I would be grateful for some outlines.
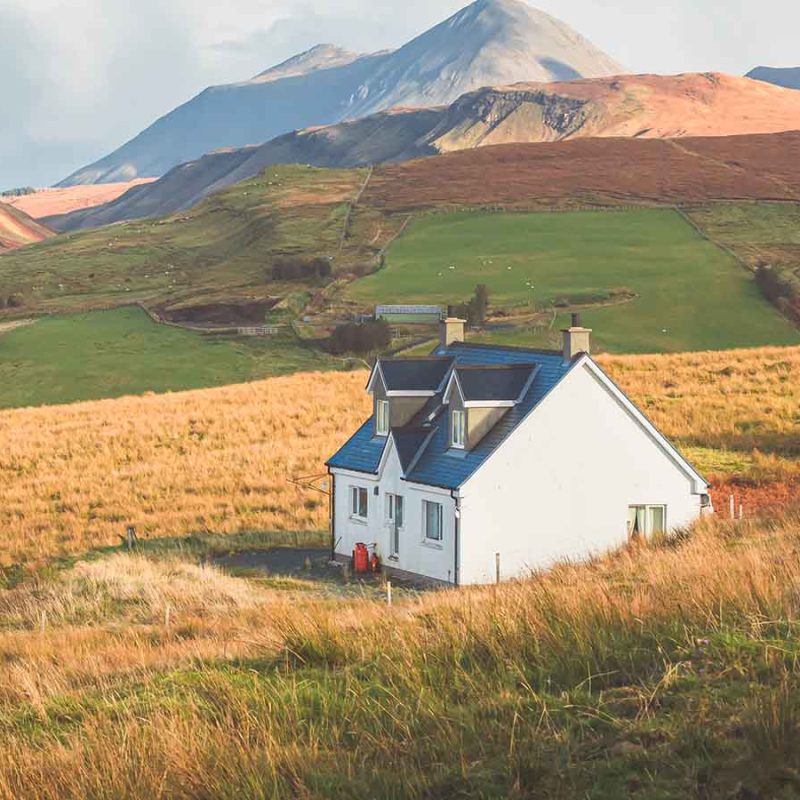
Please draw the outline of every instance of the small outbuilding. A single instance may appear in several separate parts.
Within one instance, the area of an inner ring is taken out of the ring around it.
[[[635,537],[648,538],[688,524],[710,508],[707,482],[590,357],[590,333],[574,315],[572,326],[563,331],[563,350],[555,351],[472,344],[464,341],[465,322],[454,319],[442,320],[439,347],[427,358],[383,358],[375,362],[366,389],[373,396],[373,414],[327,463],[332,479],[332,536],[337,559],[349,559],[357,543],[371,544],[386,569],[399,574],[452,585],[479,584],[526,574],[565,559],[580,559],[611,549]]]

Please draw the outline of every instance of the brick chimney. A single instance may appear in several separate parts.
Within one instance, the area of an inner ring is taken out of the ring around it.
[[[466,320],[453,317],[446,317],[440,321],[439,325],[440,335],[440,346],[447,347],[456,342],[465,342],[465,332]]]
[[[571,327],[562,330],[563,338],[563,355],[565,361],[570,361],[578,355],[583,353],[590,354],[590,341],[592,330],[581,326],[580,314],[573,313]]]

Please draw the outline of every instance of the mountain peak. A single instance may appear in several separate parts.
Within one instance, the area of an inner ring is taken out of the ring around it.
[[[278,80],[284,78],[306,75],[313,71],[341,66],[351,63],[361,57],[361,54],[349,51],[334,44],[326,43],[321,43],[270,68],[252,78],[248,83],[261,83]]]
[[[378,102],[384,108],[400,105],[432,106],[451,102],[459,95],[489,85],[531,81],[543,82],[591,77],[604,77],[626,72],[621,66],[566,24],[520,0],[477,0],[444,21],[405,45],[378,66],[357,92],[349,114],[356,117],[379,109]]]
[[[213,150],[257,144],[293,130],[343,121],[398,107],[430,107],[451,104],[458,96],[484,87],[526,81],[542,82],[615,75],[625,71],[604,53],[565,24],[519,0],[478,0],[395,51],[361,55],[330,44],[320,44],[243,82],[213,87],[172,111],[115,152],[69,176],[61,185],[117,181],[138,176],[160,176],[182,162],[192,161]]]

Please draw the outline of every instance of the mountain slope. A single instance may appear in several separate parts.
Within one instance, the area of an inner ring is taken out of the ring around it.
[[[5,203],[0,203],[0,253],[55,236],[53,231],[36,221],[19,209]]]
[[[71,187],[38,189],[35,193],[5,198],[4,202],[22,211],[35,219],[39,219],[50,216],[64,214],[108,204],[135,186],[153,180],[151,179],[138,179],[129,182],[94,185],[82,185]]]
[[[337,122],[400,106],[430,106],[450,103],[464,93],[488,85],[526,80],[542,81],[611,75],[623,71],[620,66],[568,26],[518,0],[479,0],[397,50],[363,56],[328,45],[319,46],[242,83],[212,87],[165,116],[115,152],[67,177],[61,185],[129,180],[139,176],[160,176],[175,166],[216,149],[258,144],[292,130]]]
[[[157,182],[133,190],[107,206],[46,221],[59,230],[95,227],[123,220],[162,215],[190,207],[207,194],[258,174],[267,166],[278,163],[305,163],[321,166],[358,166],[400,160],[496,144],[535,142],[594,137],[674,138],[688,136],[723,136],[737,134],[771,133],[800,128],[800,93],[744,78],[713,74],[690,74],[675,76],[623,76],[547,84],[523,84],[479,90],[463,96],[449,107],[417,110],[395,110],[328,127],[308,129],[282,136],[260,147],[205,156],[202,160],[179,166]]]
[[[795,89],[800,89],[800,67],[792,68],[771,68],[762,66],[755,69],[748,73],[747,77],[769,83],[786,88]]]

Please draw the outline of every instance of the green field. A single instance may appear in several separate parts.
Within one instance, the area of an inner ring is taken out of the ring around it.
[[[695,350],[800,343],[800,333],[763,299],[752,277],[736,260],[703,238],[673,210],[640,210],[620,212],[512,213],[465,212],[429,215],[416,221],[389,249],[384,269],[350,285],[346,296],[362,303],[455,302],[468,298],[477,282],[489,285],[494,306],[545,311],[558,301],[586,306],[583,321],[595,329],[598,345],[610,351],[638,352]],[[516,327],[487,334],[489,339],[517,344],[533,344],[551,336],[566,316],[554,320],[544,312],[540,327]],[[635,293],[631,301],[611,299],[605,307],[594,305],[621,288]]]
[[[121,309],[42,318],[33,324],[0,335],[0,408],[63,403],[141,393],[175,391],[236,383],[292,372],[332,368],[335,362],[303,346],[288,332],[275,337],[244,340],[221,336],[207,335],[156,324],[139,308],[126,307]]]

